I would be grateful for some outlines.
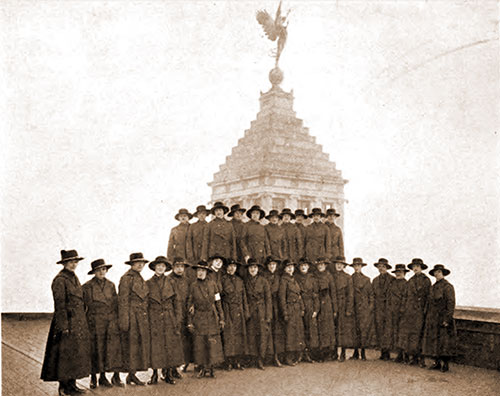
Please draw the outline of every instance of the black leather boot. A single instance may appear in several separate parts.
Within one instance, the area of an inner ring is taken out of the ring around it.
[[[440,359],[435,359],[434,363],[429,367],[429,370],[440,370],[441,368],[441,364]]]
[[[91,374],[90,385],[90,389],[96,389],[97,387],[97,375],[95,374]]]
[[[176,384],[176,382],[174,378],[172,373],[172,369],[170,368],[168,369],[166,369],[166,373],[165,376],[164,381],[169,384],[174,385]]]
[[[81,394],[86,392],[86,390],[82,388],[79,388],[76,384],[76,380],[72,379],[74,380],[70,380],[67,382],[68,386],[68,391],[72,394]]]
[[[135,372],[129,372],[129,373],[126,378],[126,382],[128,385],[133,384],[140,386],[144,386],[146,384],[138,378],[136,377]]]
[[[68,389],[68,385],[67,381],[59,381],[58,396],[70,396],[71,394],[70,390]]]
[[[402,363],[403,361],[403,351],[400,350],[398,353],[397,357],[394,360],[394,362],[398,363]]]
[[[448,358],[442,358],[442,363],[443,361],[441,368],[441,372],[444,372],[442,373],[449,371],[448,360]]]
[[[172,376],[177,379],[182,379],[182,377],[181,372],[180,374],[177,368],[172,368]]]
[[[119,372],[115,372],[113,375],[112,380],[112,382],[111,380],[113,386],[122,387],[124,387],[124,385],[120,378],[120,376]]]
[[[157,369],[153,369],[153,373],[149,381],[148,382],[149,385],[154,385],[158,384],[158,371]]]
[[[344,347],[343,349],[342,347],[341,352],[339,359],[339,362],[344,362],[346,358],[346,352]]]
[[[209,377],[214,378],[216,378],[215,371],[214,373],[214,368],[212,367],[210,367],[209,372]]]
[[[198,377],[196,378],[203,378],[205,375],[205,369],[201,366],[200,366],[196,376]]]
[[[99,384],[100,386],[109,388],[113,386],[112,385],[108,380],[104,372],[101,372],[99,378]]]
[[[421,368],[425,368],[426,366],[425,360],[424,356],[420,355],[418,357],[419,365]]]
[[[358,360],[359,358],[359,353],[358,348],[355,348],[353,354],[349,359],[350,360]]]
[[[276,367],[282,367],[282,364],[279,359],[277,354],[274,354],[274,357],[273,362]]]
[[[361,360],[366,361],[366,357],[365,350],[363,347],[361,350]]]
[[[257,362],[257,368],[259,368],[261,370],[265,370],[263,363],[263,360],[259,358]]]

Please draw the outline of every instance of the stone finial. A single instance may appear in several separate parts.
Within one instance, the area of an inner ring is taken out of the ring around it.
[[[274,67],[269,73],[269,79],[273,87],[278,87],[281,83],[283,81],[284,75],[282,70],[277,67]]]

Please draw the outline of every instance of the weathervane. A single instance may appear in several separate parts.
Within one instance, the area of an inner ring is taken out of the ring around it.
[[[266,10],[260,10],[256,13],[256,17],[257,21],[261,24],[267,37],[272,41],[278,39],[277,44],[277,48],[275,53],[273,53],[273,57],[275,57],[275,67],[278,68],[278,64],[280,56],[284,48],[287,38],[287,29],[288,23],[287,19],[290,12],[290,9],[287,13],[285,17],[281,15],[281,5],[282,1],[280,1],[274,20]]]

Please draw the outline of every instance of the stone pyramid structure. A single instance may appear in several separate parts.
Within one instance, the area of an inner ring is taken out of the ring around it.
[[[227,205],[238,203],[247,208],[254,204],[260,204],[264,210],[289,208],[293,210],[300,208],[310,211],[314,207],[328,208],[333,207],[342,215],[344,210],[344,186],[348,181],[342,178],[342,173],[323,151],[322,146],[316,142],[293,109],[293,92],[285,92],[280,86],[284,76],[280,69],[274,67],[268,75],[272,85],[270,90],[260,95],[260,110],[249,128],[220,168],[214,175],[213,181],[208,183],[212,190],[212,202],[222,201]]]

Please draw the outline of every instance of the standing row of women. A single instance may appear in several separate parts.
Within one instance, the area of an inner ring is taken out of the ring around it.
[[[141,273],[147,261],[141,253],[133,253],[126,263],[131,267],[121,278],[117,294],[113,283],[105,278],[110,265],[101,259],[92,262],[90,273],[95,276],[82,287],[73,271],[81,259],[76,251],[62,251],[60,263],[65,267],[55,278],[52,285],[55,306],[42,371],[42,380],[59,382],[59,395],[83,393],[74,380],[91,375],[91,387],[124,386],[118,373],[127,372],[126,384],[145,385],[136,375],[137,371],[153,369],[149,384],[157,384],[160,378],[171,385],[181,376],[177,369],[195,363],[197,377],[215,377],[214,369],[224,364],[227,369],[242,369],[252,363],[262,370],[268,362],[280,367],[283,363],[294,365],[301,361],[346,360],[346,348],[354,348],[352,359],[366,359],[365,349],[377,347],[381,350],[381,359],[388,360],[392,351],[399,352],[396,361],[409,360],[410,364],[424,364],[423,356],[433,356],[436,360],[432,368],[447,371],[449,357],[453,354],[455,331],[453,318],[454,302],[453,286],[443,278],[450,272],[439,263],[429,273],[437,278],[433,287],[421,270],[428,267],[420,260],[415,258],[409,266],[416,273],[409,281],[405,281],[406,265],[398,264],[395,269],[396,279],[387,272],[391,267],[385,258],[375,263],[381,274],[371,282],[360,270],[366,265],[359,257],[349,264],[341,256],[332,263],[322,256],[312,262],[306,258],[296,262],[268,257],[264,263],[251,257],[244,266],[235,260],[216,255],[190,266],[183,258],[176,258],[172,264],[162,255],[148,265],[154,276],[145,281]],[[192,280],[186,276],[185,267],[196,273]],[[352,276],[343,270],[350,265],[356,270]],[[106,372],[112,372],[111,383],[106,377]]]

